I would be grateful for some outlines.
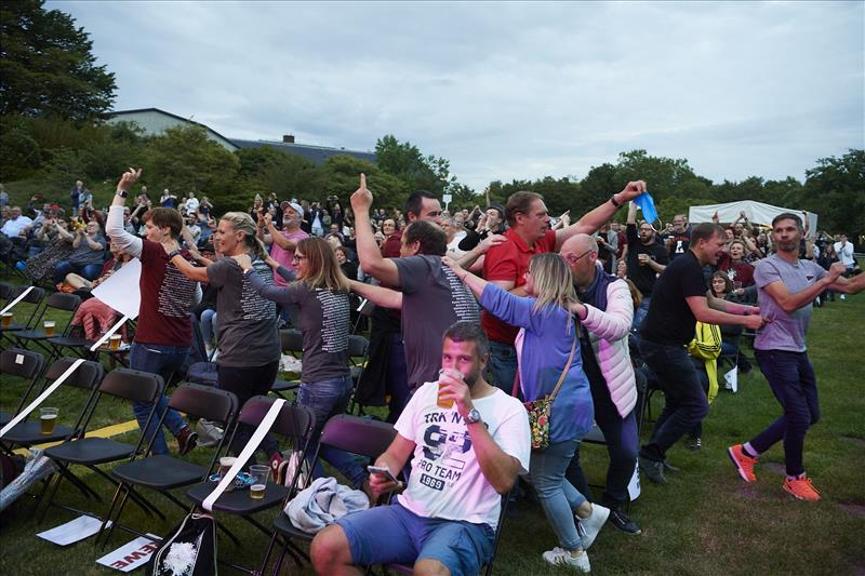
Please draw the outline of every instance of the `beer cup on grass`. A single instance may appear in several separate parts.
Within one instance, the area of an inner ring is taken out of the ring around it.
[[[250,486],[250,497],[253,499],[263,499],[265,494],[266,486],[270,471],[270,467],[266,465],[252,465],[250,468],[250,474],[252,478],[252,483]]]
[[[41,435],[50,435],[54,432],[56,421],[58,414],[58,408],[54,407],[41,407],[40,411]]]

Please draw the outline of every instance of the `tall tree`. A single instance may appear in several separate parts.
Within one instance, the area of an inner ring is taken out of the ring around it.
[[[385,135],[376,142],[376,162],[381,169],[403,181],[410,191],[423,189],[438,195],[447,193],[458,194],[464,198],[469,196],[467,187],[458,183],[456,177],[450,173],[450,165],[449,160],[432,155],[424,156],[418,147],[407,141],[402,143],[394,135]]]
[[[819,228],[835,233],[843,232],[852,238],[856,238],[865,233],[865,149],[850,149],[842,158],[830,157],[818,160],[815,168],[807,171],[801,206],[805,209],[815,212],[820,216]]]
[[[83,28],[76,28],[72,17],[58,10],[45,10],[43,0],[15,0],[0,3],[0,36],[2,43],[0,50],[0,115],[19,114],[27,116],[56,116],[80,121],[95,117],[107,111],[113,103],[116,87],[114,74],[107,71],[106,66],[97,66],[92,51],[92,42]]]

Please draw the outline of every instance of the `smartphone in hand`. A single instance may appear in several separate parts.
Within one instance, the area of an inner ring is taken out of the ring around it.
[[[380,474],[386,477],[390,481],[397,483],[399,482],[392,474],[388,468],[383,466],[368,465],[367,469],[371,474],[374,473]]]

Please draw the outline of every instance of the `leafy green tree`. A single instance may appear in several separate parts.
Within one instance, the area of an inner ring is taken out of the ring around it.
[[[236,186],[240,165],[238,157],[207,137],[205,130],[198,126],[169,128],[164,134],[149,140],[144,151],[142,164],[144,170],[141,182],[162,188],[168,188],[179,197],[190,191],[196,192],[199,197],[203,194],[208,196],[219,213],[231,210],[245,210],[254,193],[250,195]]]
[[[803,197],[801,203],[802,208],[815,212],[820,216],[819,228],[834,233],[845,232],[850,238],[857,238],[865,232],[865,149],[851,149],[840,158],[832,157],[818,159],[816,167],[807,171]]]
[[[341,203],[344,209],[348,209],[350,196],[358,187],[360,173],[366,173],[368,186],[374,196],[374,207],[379,208],[402,207],[409,193],[407,186],[403,181],[388,173],[370,162],[346,155],[340,155],[329,158],[317,168],[312,179],[309,183],[307,192],[301,198],[323,202],[334,195]]]
[[[89,36],[82,28],[76,28],[72,17],[58,10],[45,10],[43,0],[15,0],[0,3],[0,36],[2,40],[2,57],[0,61],[0,115],[19,114],[26,116],[55,116],[81,121],[96,117],[110,109],[115,96],[116,85],[113,73],[108,72],[105,66],[97,66]]]
[[[440,196],[445,193],[459,193],[465,196],[469,189],[459,184],[455,176],[450,173],[450,165],[449,160],[432,155],[424,156],[418,147],[408,142],[400,142],[394,135],[386,135],[378,140],[376,144],[377,165],[384,171],[403,181],[409,191],[424,189]]]
[[[685,159],[677,159],[649,156],[645,150],[635,150],[620,154],[616,166],[616,180],[620,188],[629,181],[640,179],[646,181],[648,188],[654,199],[658,202],[668,195],[675,194],[680,186],[686,181],[693,179],[695,175]]]

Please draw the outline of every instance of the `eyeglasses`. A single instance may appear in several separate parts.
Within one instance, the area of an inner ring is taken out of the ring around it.
[[[564,257],[569,263],[574,264],[587,255],[595,251],[593,250],[588,250],[578,256],[576,256],[572,253],[565,255]]]
[[[309,259],[306,256],[295,253],[293,257],[293,262],[298,262]]]

